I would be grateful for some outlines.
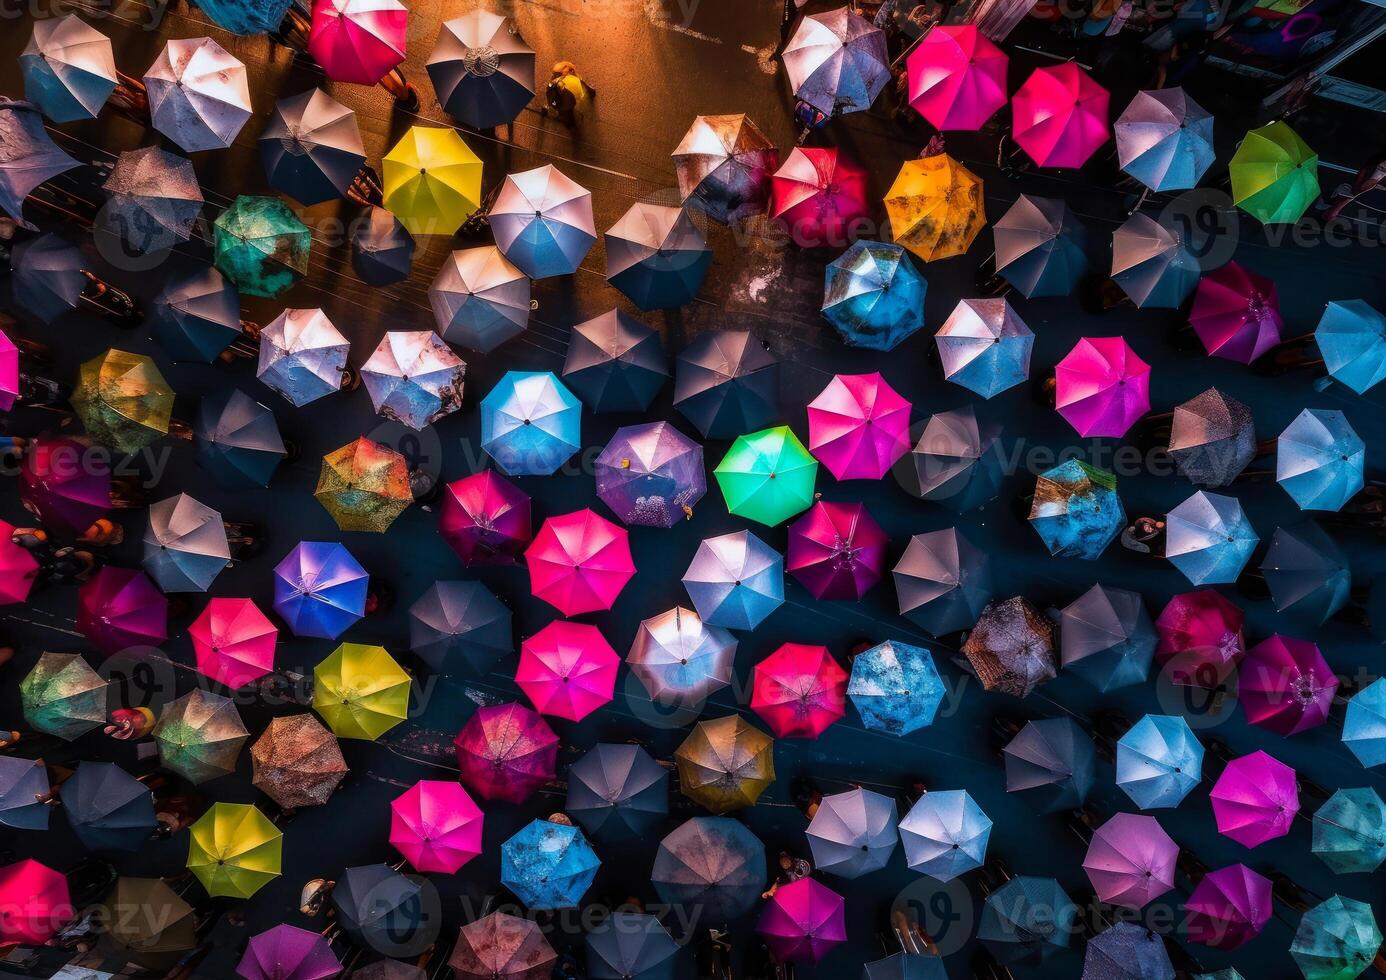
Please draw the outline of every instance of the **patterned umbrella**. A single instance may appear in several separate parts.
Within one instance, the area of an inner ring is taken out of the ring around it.
[[[506,176],[496,199],[488,212],[489,222],[500,251],[526,275],[534,279],[575,273],[596,238],[590,192],[550,165]]]
[[[1348,602],[1351,585],[1350,569],[1346,556],[1314,521],[1305,521],[1293,526],[1276,528],[1260,567],[1278,612],[1289,615],[1300,623],[1318,627],[1337,612]]]
[[[600,862],[580,830],[576,826],[535,819],[501,845],[501,883],[508,888],[529,908],[535,911],[577,907],[592,884]]]
[[[408,466],[400,452],[363,436],[324,456],[314,496],[341,530],[382,533],[413,503]]]
[[[932,724],[944,694],[943,684],[930,652],[924,648],[893,641],[885,641],[869,648],[853,657],[847,693],[866,728],[899,736],[906,735]]]
[[[1302,509],[1338,511],[1363,488],[1365,445],[1340,410],[1305,409],[1282,432],[1277,440],[1276,479]]]
[[[214,221],[215,266],[246,295],[272,298],[281,294],[299,279],[307,275],[311,248],[311,232],[283,202],[276,198],[241,195]]]
[[[462,927],[448,963],[459,980],[550,980],[557,957],[539,923],[503,912],[494,912]]]
[[[1081,167],[1109,138],[1109,92],[1095,81],[1075,61],[1036,68],[1012,97],[1013,139],[1039,167]]]
[[[924,325],[924,300],[928,284],[904,248],[893,243],[858,240],[826,267],[822,313],[848,345],[883,351],[892,350]]]
[[[876,372],[868,374],[836,374],[808,406],[810,452],[839,479],[882,479],[891,468],[909,449],[909,424],[910,404]]]
[[[236,968],[238,975],[247,980],[329,980],[341,973],[342,965],[327,941],[320,933],[285,924],[281,924],[251,937]]]
[[[48,830],[51,809],[42,801],[50,794],[50,783],[46,766],[42,760],[32,760],[0,755],[0,826],[26,830]]]
[[[461,729],[454,742],[463,784],[482,799],[522,803],[555,775],[558,739],[541,716],[518,703],[479,707]]]
[[[979,130],[1006,102],[1008,57],[973,24],[951,26],[940,24],[925,33],[910,51],[906,60],[909,104],[938,130]]]
[[[770,215],[776,226],[784,231],[794,243],[804,248],[842,247],[851,241],[868,215],[866,171],[837,148],[808,148],[796,146],[772,176]]]
[[[1083,338],[1056,365],[1056,409],[1084,437],[1120,437],[1149,410],[1150,366],[1138,356],[1122,337]]]
[[[106,722],[108,703],[108,684],[79,655],[44,652],[19,683],[19,692],[24,721],[36,731],[71,741]]]
[[[506,476],[551,475],[580,448],[580,426],[581,404],[552,372],[508,371],[481,402],[482,425],[481,436],[482,446]]]
[[[80,367],[77,383],[70,399],[73,409],[81,419],[89,437],[121,453],[136,453],[168,432],[175,394],[149,356],[111,348],[106,353],[83,362]]]
[[[1377,766],[1386,761],[1386,679],[1377,679],[1349,699],[1344,721],[1342,740],[1365,767]]]
[[[794,643],[785,643],[754,666],[751,707],[778,738],[816,738],[845,714],[846,692],[848,676],[824,646]]]
[[[241,750],[249,735],[231,698],[196,689],[169,703],[160,714],[151,736],[159,748],[161,765],[195,784],[233,773]]]
[[[461,408],[466,365],[433,331],[391,331],[386,333],[372,355],[361,367],[361,376],[378,415],[418,430]]]
[[[1141,909],[1174,886],[1175,866],[1179,849],[1154,817],[1119,812],[1095,829],[1083,861],[1083,867],[1100,901],[1126,908]]]
[[[446,484],[441,510],[439,526],[441,535],[467,565],[486,563],[513,563],[532,538],[530,498],[492,469]]]
[[[626,530],[585,509],[547,519],[525,552],[532,593],[567,616],[609,609],[635,571]]]
[[[349,770],[336,739],[312,714],[304,713],[272,719],[250,750],[253,768],[252,783],[283,809],[325,805]]]
[[[1273,912],[1271,881],[1240,863],[1210,872],[1199,881],[1185,904],[1187,934],[1192,941],[1223,950],[1238,948],[1258,935]]]
[[[374,741],[409,717],[411,679],[383,647],[356,643],[342,643],[314,668],[313,708],[338,737]]]
[[[1050,813],[1080,807],[1086,799],[1095,781],[1095,753],[1091,738],[1068,717],[1030,720],[1003,749],[1007,792],[1024,794],[1041,813]]]
[[[670,934],[655,915],[618,910],[599,925],[587,931],[585,960],[588,974],[594,980],[622,980],[639,977],[643,980],[675,980],[684,966],[681,945]]]
[[[174,278],[166,283],[154,302],[154,335],[173,359],[212,363],[235,340],[243,335],[238,291],[212,266]]]
[[[1155,653],[1172,682],[1211,689],[1219,686],[1244,655],[1245,647],[1242,631],[1244,615],[1241,609],[1214,589],[1205,589],[1173,596],[1155,622],[1161,641]]]
[[[766,881],[766,858],[763,844],[745,825],[726,817],[694,817],[683,823],[660,842],[651,873],[651,881],[662,901],[689,909],[697,909],[712,922],[724,923],[743,917],[759,899]]]
[[[1231,484],[1257,454],[1257,443],[1252,415],[1248,406],[1215,388],[1211,388],[1174,408],[1167,450],[1180,474],[1195,484],[1216,488]]]
[[[673,403],[675,408],[707,439],[731,439],[769,424],[777,415],[778,361],[754,336],[748,332],[715,330],[701,334],[678,355]]]
[[[1210,355],[1248,364],[1280,343],[1283,324],[1275,283],[1244,268],[1234,260],[1202,276],[1189,315],[1190,323]]]
[[[305,541],[299,544],[275,566],[274,609],[297,636],[335,639],[364,615],[368,586],[368,574],[344,546],[338,543]]]
[[[1229,583],[1236,580],[1259,540],[1236,498],[1199,491],[1167,513],[1166,556],[1194,585]]]
[[[1375,921],[1371,905],[1335,894],[1307,911],[1296,930],[1290,953],[1307,980],[1350,980],[1362,974],[1375,963],[1382,943],[1382,934]]]
[[[893,240],[927,262],[965,254],[986,223],[982,181],[949,155],[941,153],[903,163],[884,199]]]
[[[1237,695],[1249,723],[1258,725],[1283,736],[1296,734],[1324,723],[1339,685],[1338,679],[1314,643],[1276,634],[1253,646],[1242,660],[1237,681]]]
[[[103,654],[110,656],[132,648],[156,646],[166,640],[168,601],[141,571],[107,565],[102,567],[79,587],[76,627]]]
[[[1126,513],[1116,490],[1115,474],[1075,459],[1070,459],[1038,476],[1029,515],[1029,522],[1053,556],[1096,560],[1121,531],[1126,521]]]
[[[1365,788],[1339,789],[1313,814],[1313,851],[1335,874],[1375,872],[1386,859],[1386,805],[1374,789]]]
[[[24,239],[14,246],[11,253],[11,286],[13,303],[47,325],[78,306],[90,281],[83,272],[84,261],[78,249],[55,232],[44,232],[36,237]]]
[[[218,574],[231,562],[225,526],[221,514],[186,494],[181,493],[150,505],[143,542],[145,570],[163,592],[206,592]]]
[[[0,97],[0,170],[0,208],[24,227],[33,228],[23,217],[23,203],[28,194],[45,181],[82,165],[56,146],[48,135],[42,117],[33,104]]]
[[[993,823],[965,790],[928,791],[914,803],[909,812],[900,822],[899,829],[908,868],[942,882],[947,882],[983,864]]]
[[[641,322],[615,309],[575,325],[571,330],[562,375],[563,382],[594,412],[645,412],[669,377],[667,361],[659,334]]]
[[[422,879],[406,876],[383,864],[345,868],[329,895],[336,921],[347,938],[363,948],[387,955],[405,946],[426,926],[428,913],[422,901],[424,883]]]
[[[1386,318],[1363,300],[1329,301],[1315,330],[1314,338],[1330,376],[1361,395],[1386,377]]]
[[[755,804],[760,795],[774,782],[773,740],[737,715],[699,722],[676,750],[674,758],[678,771],[680,792],[716,815]]]
[[[845,6],[830,11],[806,15],[800,19],[781,56],[795,98],[807,103],[829,116],[867,110],[890,78],[889,59],[884,32]]]
[[[468,127],[486,129],[512,122],[535,95],[536,56],[519,35],[519,31],[509,19],[483,10],[474,10],[444,22],[427,62],[428,73],[440,103],[445,111]]]
[[[861,504],[819,500],[789,526],[786,567],[816,599],[859,601],[879,580],[884,570],[887,536]]]
[[[229,487],[267,486],[286,450],[272,411],[240,390],[232,388],[209,394],[200,403],[194,426],[198,462],[222,484]]]
[[[997,496],[1003,476],[1000,444],[1001,426],[979,420],[972,405],[958,409],[935,413],[929,419],[913,448],[897,462],[892,472],[899,484],[913,496],[943,504],[959,512],[975,509]]]
[[[935,336],[945,378],[970,390],[984,398],[990,398],[1028,379],[1034,334],[1004,299],[961,299]]]
[[[579,721],[612,700],[620,658],[594,625],[554,620],[523,641],[514,680],[540,714]]]
[[[269,121],[258,140],[260,156],[269,186],[309,206],[345,197],[364,164],[366,157],[355,113],[319,89],[310,89],[298,95],[278,100]]]
[[[1146,714],[1119,739],[1116,749],[1116,783],[1141,810],[1178,807],[1189,792],[1200,784],[1204,749],[1184,719],[1178,716]]]
[[[228,149],[252,113],[245,65],[210,38],[169,39],[143,78],[153,127],[187,152]]]
[[[390,843],[419,871],[454,874],[469,861],[481,853],[483,814],[462,786],[455,781],[420,780],[391,801]]]
[[[280,873],[283,834],[257,809],[251,805],[215,802],[210,810],[191,825],[187,867],[202,884],[210,896],[248,899]]]
[[[1118,158],[1121,168],[1154,191],[1163,192],[1193,189],[1215,160],[1213,116],[1190,97],[1180,86],[1138,92],[1114,124]]]
[[[683,206],[702,211],[714,220],[729,224],[766,212],[769,206],[771,174],[778,168],[779,154],[773,144],[745,114],[698,115],[672,154]]]
[[[438,673],[450,674],[462,670],[481,675],[490,671],[499,658],[513,651],[511,613],[509,608],[479,581],[439,581],[432,584],[409,608],[410,634],[410,649]]]
[[[439,334],[448,342],[486,354],[526,330],[531,306],[530,281],[495,246],[480,246],[452,252],[430,285],[429,296]]]
[[[0,903],[8,911],[0,919],[0,943],[42,945],[62,929],[73,916],[74,911],[66,876],[32,859],[24,859],[0,868]]]
[[[896,805],[892,798],[869,790],[857,789],[825,796],[812,817],[806,832],[814,864],[819,871],[831,873],[843,878],[854,879],[887,866],[899,841]]]
[[[711,262],[712,253],[701,232],[683,208],[636,202],[604,233],[607,281],[643,310],[667,309],[685,305],[696,296]]]
[[[788,426],[778,426],[738,437],[713,472],[730,513],[774,527],[812,505],[818,465]]]
[[[1060,612],[1059,629],[1062,667],[1073,671],[1103,692],[1144,682],[1148,676],[1158,638],[1140,593],[1122,589],[1110,588],[1097,584]]]
[[[404,61],[408,20],[408,9],[397,0],[314,0],[307,51],[330,79],[349,83],[374,85]]]
[[[1249,848],[1288,834],[1300,805],[1294,770],[1262,751],[1257,751],[1230,761],[1209,793],[1219,832]]]
[[[34,21],[30,39],[18,60],[24,83],[24,96],[54,122],[59,124],[95,118],[117,85],[118,80],[110,39],[84,22],[75,14]]]
[[[1067,947],[1079,912],[1077,907],[1054,879],[1028,876],[1019,876],[1008,880],[1002,887],[987,896],[978,919],[977,937],[1000,963],[1039,965],[1057,951]]]
[[[581,825],[588,835],[600,842],[616,843],[636,838],[658,826],[668,814],[668,771],[638,745],[599,743],[588,750],[567,770],[567,795],[564,810]]]
[[[624,427],[617,430],[595,461],[596,494],[624,524],[670,528],[692,516],[693,508],[706,492],[702,447],[681,433],[665,420]]]
[[[1247,132],[1228,165],[1234,203],[1264,224],[1296,223],[1319,196],[1318,156],[1284,121],[1278,120]]]
[[[1112,980],[1165,980],[1176,976],[1164,938],[1161,934],[1150,930],[1140,923],[1119,921],[1088,941],[1084,956],[1084,975],[1090,980],[1105,978]]]
[[[703,539],[681,580],[702,621],[710,626],[752,631],[784,601],[783,557],[749,531],[740,531]]]
[[[157,147],[145,147],[120,153],[102,187],[110,196],[97,215],[97,231],[116,235],[141,254],[171,247],[188,240],[200,216],[204,200],[192,163],[188,160]]]
[[[382,158],[383,203],[413,235],[451,235],[478,207],[483,166],[481,161],[454,129],[415,125],[411,127]]]
[[[1143,213],[1137,212],[1129,217],[1113,234],[1111,277],[1137,308],[1179,308],[1193,292],[1200,280],[1201,264],[1180,235]]]
[[[783,885],[775,891],[761,912],[756,928],[776,961],[817,963],[829,950],[847,941],[844,898],[811,878],[802,878]]]
[[[892,572],[901,614],[936,636],[971,628],[992,598],[993,589],[989,557],[954,527],[912,536]]]
[[[1003,216],[993,224],[996,271],[1027,298],[1069,295],[1088,272],[1087,231],[1077,220],[1063,200],[1021,194]]]
[[[374,206],[368,210],[366,220],[352,223],[352,269],[368,286],[379,287],[393,284],[407,279],[410,273],[416,247],[414,239],[394,215],[383,208]]]

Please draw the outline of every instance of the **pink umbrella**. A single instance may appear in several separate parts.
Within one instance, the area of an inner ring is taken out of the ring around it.
[[[78,589],[77,628],[100,650],[109,656],[132,647],[161,644],[166,638],[168,601],[142,571],[104,565]]]
[[[1237,696],[1249,722],[1281,735],[1292,735],[1324,724],[1339,684],[1338,679],[1324,659],[1317,645],[1309,641],[1274,635],[1251,648],[1243,659],[1237,682]]]
[[[467,565],[513,563],[532,538],[530,497],[492,469],[446,484],[441,506],[440,534]]]
[[[777,888],[761,913],[757,927],[772,955],[776,960],[812,963],[817,961],[829,950],[846,940],[844,901],[840,895],[811,878],[801,878]]]
[[[343,82],[374,85],[403,61],[406,52],[407,10],[398,0],[314,0],[307,50],[329,78]]]
[[[188,631],[194,651],[198,670],[205,676],[235,690],[273,671],[278,630],[250,598],[218,598],[211,598],[203,611],[190,626]]]
[[[1175,867],[1179,849],[1153,816],[1119,813],[1095,829],[1082,865],[1100,901],[1138,910],[1173,887]]]
[[[1230,761],[1209,793],[1219,832],[1249,848],[1288,834],[1300,806],[1295,771],[1261,750]]]
[[[1236,949],[1258,935],[1270,917],[1272,910],[1272,888],[1269,880],[1240,863],[1208,873],[1198,882],[1185,905],[1186,915],[1185,927],[1190,940],[1218,949]]]
[[[459,782],[421,779],[391,802],[391,825],[389,841],[417,871],[454,874],[466,863],[480,854],[482,849],[483,813]]]
[[[1283,322],[1279,309],[1277,289],[1274,281],[1250,272],[1233,260],[1201,278],[1189,314],[1190,323],[1209,354],[1248,364],[1281,342]]]
[[[553,606],[566,616],[609,609],[635,571],[626,530],[600,516],[587,507],[578,511],[547,519],[525,552],[533,594]]]
[[[1244,612],[1215,589],[1203,589],[1173,596],[1154,623],[1160,640],[1155,653],[1173,683],[1212,689],[1221,685],[1243,657],[1245,650],[1243,635]]]
[[[19,362],[19,353],[16,346],[4,331],[0,329],[0,411],[8,411],[12,409],[20,391]]]
[[[478,708],[456,737],[455,746],[462,782],[473,792],[484,799],[521,803],[556,774],[557,737],[542,717],[517,702]]]
[[[937,25],[924,36],[907,57],[909,104],[936,128],[942,130],[978,130],[1007,102],[1008,57],[973,25]]]
[[[0,604],[20,603],[26,600],[39,572],[38,562],[28,550],[13,541],[15,526],[0,519]]]
[[[1013,120],[1013,136],[1016,142],[1037,165],[1044,167],[1081,167],[1109,137],[1109,93],[1074,62],[1066,62],[1061,64],[1036,68],[1012,98]]]
[[[0,947],[15,943],[44,944],[73,918],[74,910],[66,878],[63,874],[32,859],[25,859],[0,868]]]
[[[855,375],[836,375],[808,406],[809,451],[839,479],[882,479],[910,447],[909,431],[911,404],[886,383],[879,373]]]
[[[1083,337],[1056,366],[1056,406],[1061,415],[1084,437],[1105,436],[1120,437],[1149,410],[1150,366],[1138,357],[1122,337],[1089,338]]]
[[[46,527],[81,534],[111,509],[111,476],[106,454],[68,437],[43,437],[32,441],[20,464],[20,500]]]
[[[818,501],[789,527],[786,567],[816,598],[858,600],[881,578],[888,538],[861,503]]]
[[[808,148],[796,147],[772,177],[772,199],[770,215],[790,236],[795,243],[806,248],[829,246],[846,247],[854,236],[852,226],[868,216],[866,173],[835,148]]]
[[[572,622],[554,621],[523,642],[515,680],[540,713],[571,720],[578,721],[612,700],[620,658],[595,626]]]
[[[844,715],[848,675],[824,646],[794,643],[785,643],[754,667],[751,707],[766,723],[778,738],[816,738]]]

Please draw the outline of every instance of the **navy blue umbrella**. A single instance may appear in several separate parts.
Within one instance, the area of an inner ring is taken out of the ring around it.
[[[668,378],[667,359],[658,333],[639,321],[620,311],[612,310],[572,327],[562,376],[563,380],[593,412],[645,412]]]
[[[45,323],[50,323],[77,305],[89,281],[82,271],[82,258],[78,248],[51,231],[34,238],[27,239],[14,246],[11,253],[11,289],[14,302]]]
[[[1025,795],[1041,812],[1050,813],[1081,806],[1095,782],[1095,756],[1093,744],[1089,736],[1067,717],[1029,721],[1003,749],[1007,791]]]
[[[864,963],[861,976],[862,980],[948,980],[947,972],[940,957],[931,955],[915,954],[900,952],[880,959]]]
[[[350,939],[365,948],[389,955],[408,945],[427,924],[428,913],[424,906],[421,882],[382,864],[346,868],[330,892],[330,900],[336,915],[336,922]]]
[[[586,938],[586,957],[587,975],[594,980],[671,980],[680,975],[684,966],[681,947],[654,915],[617,910],[605,921],[588,932]]]
[[[711,262],[712,253],[703,236],[684,209],[637,202],[605,233],[608,282],[643,310],[667,309],[687,304],[697,294]]]
[[[0,826],[32,830],[47,830],[50,810],[37,798],[48,795],[50,787],[46,766],[40,761],[0,755]]]
[[[344,197],[366,160],[355,113],[317,88],[297,95],[279,100],[258,142],[262,163],[270,186],[308,206]]]
[[[759,340],[748,332],[724,330],[702,333],[677,356],[675,380],[674,405],[706,438],[727,439],[758,430],[773,422],[777,416],[778,362]]]
[[[1060,645],[1062,666],[1073,671],[1101,692],[1144,682],[1148,676],[1158,638],[1140,593],[1097,584],[1062,610],[1060,616]]]
[[[1350,570],[1346,556],[1316,522],[1307,520],[1292,526],[1277,528],[1260,567],[1278,611],[1289,616],[1301,625],[1318,626],[1341,609],[1348,601],[1351,584]]]
[[[1163,938],[1134,922],[1118,922],[1089,941],[1086,948],[1082,980],[1173,980],[1176,975]]]
[[[536,54],[526,45],[509,19],[484,10],[472,10],[443,24],[426,66],[439,101],[446,112],[468,126],[483,129],[510,123],[535,95]]]
[[[63,808],[75,834],[87,849],[97,851],[137,851],[147,842],[157,823],[152,793],[145,785],[114,764],[84,760],[60,789]]]
[[[409,609],[411,650],[439,673],[451,674],[461,670],[478,675],[487,674],[500,658],[514,650],[511,611],[482,583],[474,581],[437,581]]]
[[[912,536],[893,573],[901,614],[936,636],[970,628],[975,624],[992,597],[993,588],[989,557],[954,527]]]
[[[1001,427],[995,423],[979,421],[971,404],[959,409],[936,413],[929,419],[912,449],[894,464],[892,474],[903,489],[915,497],[942,504],[958,512],[974,509],[988,502],[998,494],[1003,476],[1003,458],[1000,446]]]
[[[415,240],[392,213],[380,207],[371,207],[366,220],[354,223],[352,238],[352,265],[357,275],[368,285],[378,287],[392,284],[406,279],[410,273],[415,250]]]
[[[286,449],[272,411],[237,388],[229,388],[206,396],[200,404],[194,426],[198,462],[225,485],[242,487],[267,486],[279,463],[286,456]]]
[[[668,771],[656,762],[641,747],[631,744],[597,744],[569,768],[566,810],[598,843],[639,838],[660,824],[668,812]]]
[[[170,280],[154,300],[153,335],[174,360],[211,363],[234,341],[242,335],[239,293],[214,267],[209,266]]]
[[[1086,231],[1061,200],[1021,194],[1012,206],[993,226],[998,273],[1027,298],[1069,295],[1087,271],[1086,246]]]
[[[189,239],[205,202],[190,160],[157,147],[151,146],[121,153],[102,188],[111,196],[97,214],[98,231],[117,235],[140,254],[170,248]]]

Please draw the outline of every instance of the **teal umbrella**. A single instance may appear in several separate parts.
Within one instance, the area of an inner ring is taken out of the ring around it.
[[[1313,851],[1334,873],[1374,872],[1386,858],[1386,805],[1374,789],[1364,787],[1337,790],[1313,815]]]
[[[1304,913],[1289,951],[1307,980],[1353,980],[1371,965],[1383,940],[1369,904],[1335,895]]]
[[[278,296],[307,273],[311,246],[311,232],[282,201],[276,198],[241,195],[215,221],[215,265],[244,294],[263,297]]]

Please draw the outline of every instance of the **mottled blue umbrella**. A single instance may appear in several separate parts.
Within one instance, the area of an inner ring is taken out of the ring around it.
[[[1051,813],[1082,806],[1095,780],[1095,753],[1091,738],[1068,717],[1030,720],[1003,749],[1007,792],[1019,793],[1027,797],[1040,812]]]
[[[51,323],[66,312],[76,307],[88,282],[82,271],[83,261],[78,248],[52,232],[46,232],[36,237],[24,240],[13,247],[11,254],[11,295],[15,303],[45,323]]]
[[[1061,611],[1059,636],[1062,666],[1073,671],[1100,691],[1104,692],[1144,682],[1148,675],[1158,640],[1155,629],[1140,593],[1097,584]]]
[[[364,615],[368,586],[368,574],[344,546],[338,543],[306,541],[296,546],[275,568],[274,609],[297,636],[334,639]]]
[[[1305,912],[1296,930],[1289,952],[1307,980],[1351,980],[1371,968],[1384,939],[1375,921],[1371,905],[1335,894]]]
[[[1021,194],[1009,210],[993,224],[996,271],[1027,298],[1069,295],[1088,271],[1086,253],[1087,233],[1062,200]]]
[[[220,513],[183,492],[149,505],[147,526],[143,539],[143,567],[163,592],[206,592],[217,576],[230,564],[230,554],[225,525]]]
[[[767,865],[764,845],[743,823],[728,817],[694,817],[679,826],[661,841],[651,872],[651,881],[661,900],[705,916],[701,921],[721,924],[745,915],[758,901],[765,886]]]
[[[239,293],[214,267],[210,266],[175,277],[167,282],[154,301],[153,335],[173,359],[211,363],[235,340],[242,335]]]
[[[971,510],[988,502],[998,494],[1003,476],[1003,457],[999,443],[1002,428],[994,423],[979,420],[971,404],[959,409],[935,413],[928,421],[913,448],[892,466],[892,474],[903,489],[911,495],[945,505],[958,512]]]
[[[1120,167],[1155,192],[1192,189],[1215,160],[1213,141],[1214,117],[1177,86],[1138,92],[1113,125]]]
[[[578,827],[536,819],[508,839],[501,847],[501,880],[529,909],[537,911],[577,907],[592,883],[601,863]]]
[[[436,581],[409,607],[410,649],[434,670],[445,675],[464,671],[478,675],[486,675],[501,657],[514,651],[511,610],[483,584],[476,581]]]
[[[568,768],[565,811],[597,842],[619,842],[638,838],[660,825],[668,813],[669,772],[638,745],[624,744],[596,744]]]
[[[297,408],[341,389],[345,382],[346,363],[351,344],[320,309],[290,309],[283,310],[261,333],[256,376]]]
[[[34,21],[30,41],[18,58],[23,77],[25,98],[37,105],[49,119],[58,124],[95,118],[115,88],[118,80],[110,39],[74,14]]]
[[[684,208],[636,202],[605,234],[607,281],[643,310],[665,309],[684,305],[695,297],[711,263],[712,251]]]
[[[1229,496],[1199,491],[1168,512],[1166,519],[1166,557],[1195,585],[1235,582],[1259,541],[1238,500]]]
[[[1342,739],[1363,766],[1372,767],[1386,763],[1386,679],[1378,679],[1351,697],[1348,703],[1344,721]]]
[[[319,89],[314,89],[278,100],[267,124],[257,142],[267,181],[272,188],[309,206],[344,197],[367,159],[355,113]]]
[[[229,487],[266,487],[287,452],[272,411],[239,389],[227,388],[205,396],[199,406],[194,425],[198,462],[220,482]]]
[[[683,584],[702,621],[709,625],[742,630],[754,629],[784,602],[784,561],[781,555],[749,531],[739,531],[705,539],[701,542],[683,578]]]
[[[822,313],[848,345],[882,351],[892,350],[924,325],[924,302],[928,283],[903,247],[893,243],[858,240],[826,267]]]
[[[1201,780],[1204,749],[1185,720],[1181,716],[1147,714],[1128,730],[1116,744],[1116,783],[1141,810],[1176,807]]]
[[[1386,805],[1373,788],[1338,789],[1313,815],[1312,851],[1336,874],[1374,872],[1386,859]]]
[[[947,972],[942,957],[933,955],[900,952],[863,964],[861,980],[948,980]]]
[[[148,787],[114,764],[84,760],[61,788],[62,807],[76,836],[88,850],[136,852],[147,842],[157,825],[153,795]]]
[[[96,229],[99,233],[115,235],[140,254],[170,248],[189,239],[203,207],[204,200],[191,160],[154,146],[120,153],[103,186],[109,198],[97,214]]]
[[[1360,395],[1386,378],[1386,317],[1362,299],[1329,302],[1316,328],[1314,339],[1330,375]]]
[[[693,508],[706,492],[706,477],[701,446],[681,433],[665,420],[619,428],[595,461],[596,494],[624,524],[667,528],[692,517]]]
[[[482,447],[496,462],[499,469],[507,475],[551,475],[580,448],[580,403],[552,372],[508,371],[481,403],[482,429]]]
[[[1087,942],[1081,980],[1174,980],[1176,975],[1163,937],[1138,923],[1122,921],[1113,925]]]
[[[989,556],[954,527],[912,536],[904,552],[892,571],[901,614],[936,636],[967,629],[975,624],[994,594]]]
[[[1031,524],[1053,556],[1096,560],[1127,522],[1125,511],[1116,491],[1115,474],[1075,459],[1070,459],[1038,476],[1029,517]]]
[[[46,766],[40,761],[4,755],[0,757],[0,826],[29,830],[47,830],[49,822],[50,808],[37,799],[49,794],[50,786]]]
[[[0,96],[0,208],[26,228],[34,227],[23,219],[23,202],[30,192],[47,180],[83,164],[58,148],[49,137],[39,110],[33,104]]]
[[[1302,625],[1318,626],[1341,609],[1348,602],[1351,586],[1350,566],[1343,552],[1314,521],[1306,520],[1290,527],[1277,527],[1260,567],[1268,585],[1278,612],[1289,615]]]
[[[935,336],[945,378],[970,390],[984,398],[989,398],[1028,379],[1034,334],[1003,298],[962,299]]]
[[[668,378],[667,359],[658,333],[627,314],[614,309],[572,327],[561,378],[593,412],[645,412]]]
[[[368,285],[377,287],[391,285],[409,277],[415,250],[415,240],[394,215],[383,208],[374,206],[369,209],[365,220],[352,223],[352,266],[357,275]]]
[[[777,417],[778,361],[754,335],[746,331],[716,330],[700,334],[677,356],[673,406],[708,439],[730,439],[766,427]]]
[[[928,791],[917,800],[900,823],[899,829],[907,864],[911,869],[941,881],[948,881],[983,864],[993,823],[965,790]]]
[[[488,214],[489,224],[498,247],[510,262],[531,278],[570,275],[577,271],[596,238],[590,192],[549,164],[536,169],[507,175]]]
[[[823,797],[806,831],[814,865],[818,871],[831,873],[844,878],[853,879],[886,866],[894,852],[898,839],[896,806],[894,799],[872,791],[859,788]]]
[[[1056,951],[1067,948],[1079,909],[1054,879],[1028,876],[1012,877],[999,889],[986,897],[978,920],[977,937],[1000,963],[1038,965]]]
[[[197,5],[216,25],[233,34],[247,36],[270,33],[278,30],[286,16],[293,0],[199,0]]]
[[[1199,260],[1189,249],[1178,234],[1141,212],[1136,212],[1114,233],[1111,277],[1138,308],[1179,308],[1197,286],[1202,271]]]
[[[1365,445],[1341,411],[1305,408],[1281,434],[1277,440],[1276,479],[1303,510],[1339,511],[1364,485]]]
[[[942,682],[930,652],[920,647],[887,640],[859,654],[853,659],[847,692],[866,728],[896,735],[905,735],[932,724],[944,693]]]
[[[679,975],[683,957],[682,948],[654,915],[625,911],[616,911],[599,925],[589,930],[586,935],[586,958],[587,976],[595,980],[672,980]]]

